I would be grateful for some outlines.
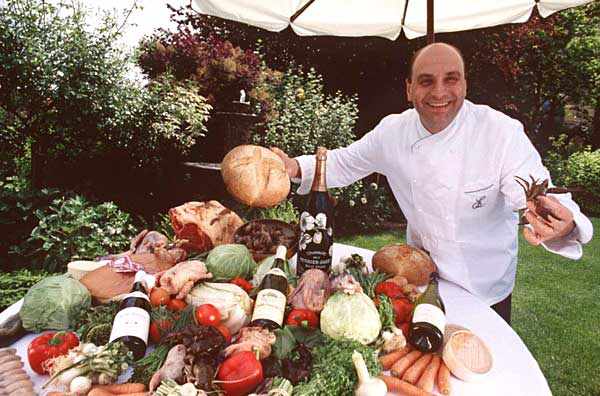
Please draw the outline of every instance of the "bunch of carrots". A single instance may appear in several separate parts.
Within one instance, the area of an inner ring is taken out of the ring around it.
[[[417,350],[413,350],[408,344],[406,347],[390,353],[379,358],[380,362],[385,370],[390,370],[393,375],[383,375],[379,377],[386,383],[389,392],[396,392],[403,395],[410,396],[431,396],[436,384],[438,389],[441,394],[446,396],[451,394],[450,380],[450,373],[448,368],[438,354],[424,353]]]
[[[99,385],[93,386],[89,393],[86,395],[91,396],[117,396],[115,395],[124,396],[148,396],[149,393],[145,391],[146,388],[144,384],[138,383],[125,383],[123,384]],[[46,396],[65,396],[69,393],[59,392],[51,392]]]

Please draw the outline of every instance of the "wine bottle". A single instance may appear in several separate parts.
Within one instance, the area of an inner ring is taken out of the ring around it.
[[[417,298],[409,331],[408,342],[417,349],[423,352],[436,352],[443,344],[443,337],[446,321],[444,304],[439,294],[438,285],[438,272],[433,272],[430,277],[430,281],[424,293]]]
[[[259,286],[259,290],[256,299],[250,326],[259,326],[271,330],[273,330],[282,326],[287,299],[288,283],[287,275],[284,270],[285,266],[287,250],[285,246],[281,245],[277,247],[275,260],[273,266],[264,277]]]
[[[327,149],[319,147],[316,153],[316,168],[311,190],[305,210],[300,215],[300,235],[297,262],[297,273],[300,277],[306,270],[315,268],[329,273],[331,268],[332,260],[333,230],[333,203],[327,189],[326,178],[326,167]]]
[[[143,271],[138,271],[135,276],[133,287],[131,292],[124,296],[120,304],[119,309],[114,319],[109,341],[120,341],[124,343],[133,354],[134,360],[138,360],[144,356],[147,347],[150,321],[150,314],[151,308],[146,288],[151,289],[154,285],[156,279],[152,276],[148,275]]]

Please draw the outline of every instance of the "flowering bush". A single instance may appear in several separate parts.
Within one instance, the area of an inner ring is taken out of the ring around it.
[[[239,99],[241,90],[245,91],[259,112],[265,117],[270,107],[268,95],[266,90],[261,88],[264,84],[278,78],[278,73],[274,72],[266,67],[259,56],[252,51],[233,46],[230,42],[213,35],[206,37],[194,33],[186,27],[181,27],[176,33],[163,33],[150,37],[141,43],[138,59],[138,63],[144,72],[152,79],[156,78],[166,73],[172,73],[177,80],[192,80],[196,82],[199,94],[204,95],[216,110],[229,110],[231,102]]]
[[[91,259],[110,253],[116,253],[127,249],[131,238],[135,235],[136,229],[132,224],[129,214],[122,212],[114,203],[110,202],[94,205],[81,196],[76,196],[71,199],[61,198],[54,200],[46,213],[37,211],[35,216],[40,220],[27,240],[18,247],[13,248],[12,253],[21,257],[32,267],[41,268],[52,272],[65,270],[68,262],[74,259]]]

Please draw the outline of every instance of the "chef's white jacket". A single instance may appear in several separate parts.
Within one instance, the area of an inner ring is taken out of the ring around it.
[[[487,106],[474,104],[466,100],[451,125],[439,133],[431,134],[424,128],[416,111],[412,109],[385,117],[375,128],[359,140],[344,148],[328,151],[326,179],[329,188],[346,186],[375,172],[386,175],[392,191],[408,222],[407,243],[426,249],[436,263],[442,277],[459,285],[491,305],[503,300],[512,292],[515,280],[517,256],[518,215],[516,211],[526,206],[524,192],[514,179],[516,175],[528,180],[530,175],[541,180],[551,178],[538,153],[526,135],[521,123]],[[570,194],[559,194],[555,197],[574,214],[576,229],[562,240],[545,243],[544,247],[550,251],[575,260],[582,256],[582,244],[591,240],[593,229],[590,220],[582,214]],[[314,155],[296,157],[300,165],[302,177],[298,193],[305,194],[310,191],[315,165]]]

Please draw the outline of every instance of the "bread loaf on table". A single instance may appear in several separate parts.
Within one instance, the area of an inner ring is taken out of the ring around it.
[[[233,243],[233,236],[235,232],[243,223],[240,217],[235,213],[215,200],[206,202],[189,202],[169,210],[169,215],[174,231],[179,239],[184,239],[188,241],[184,248],[201,252],[207,251],[218,245]]]
[[[276,205],[286,198],[290,190],[291,183],[283,162],[278,156],[268,149],[259,146],[249,145],[243,145],[233,148],[224,158],[221,165],[222,177],[229,193],[237,200],[249,206],[256,207],[271,207]]]

